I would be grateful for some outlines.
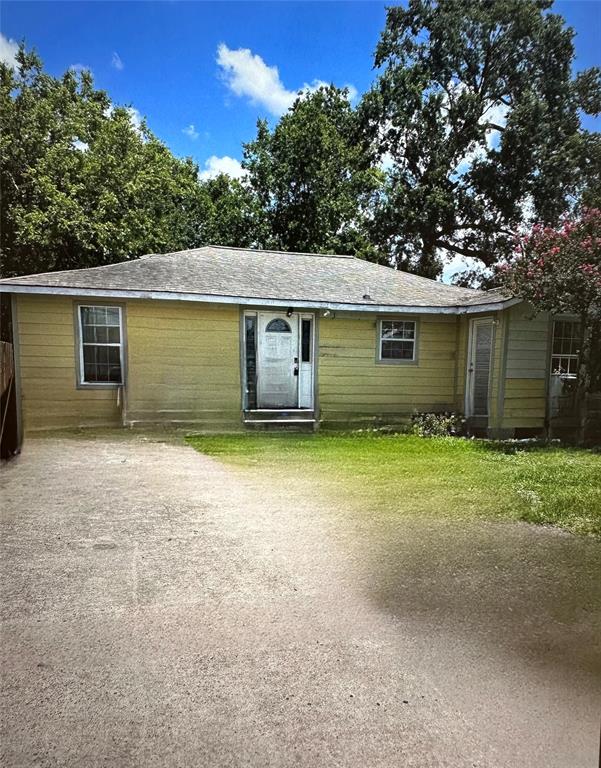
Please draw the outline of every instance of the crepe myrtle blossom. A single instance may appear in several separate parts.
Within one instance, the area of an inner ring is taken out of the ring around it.
[[[578,217],[567,219],[557,227],[535,225],[530,232],[516,238],[514,249],[509,259],[497,268],[498,281],[511,294],[529,301],[535,311],[577,316],[581,331],[581,359],[579,368],[582,385],[588,389],[601,389],[601,210],[588,208]]]
[[[567,313],[583,316],[599,317],[601,310],[601,210],[588,208],[580,217],[567,219],[558,227],[534,225],[531,231],[517,237],[511,257],[497,268],[499,281],[512,293],[532,302],[537,310]]]

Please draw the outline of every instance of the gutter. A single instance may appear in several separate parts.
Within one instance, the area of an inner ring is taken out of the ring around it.
[[[458,315],[500,311],[521,302],[521,299],[514,298],[499,302],[485,303],[474,305],[436,306],[359,304],[335,302],[313,301],[280,298],[278,299],[166,291],[80,288],[51,286],[20,285],[16,283],[0,283],[0,293],[46,295],[58,295],[84,297],[186,301],[205,303],[234,304],[248,306],[264,306],[277,307],[290,306],[294,308],[340,311],[406,314],[447,314]]]

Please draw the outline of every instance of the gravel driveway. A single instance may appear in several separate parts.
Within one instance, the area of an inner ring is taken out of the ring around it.
[[[288,483],[253,472],[229,468],[174,441],[117,435],[28,440],[22,455],[2,469],[2,766],[250,766],[465,767],[593,768],[598,761],[601,684],[598,625],[599,617],[600,546],[595,542],[521,524],[407,521],[385,546],[369,538],[359,521],[311,494],[310,477]]]

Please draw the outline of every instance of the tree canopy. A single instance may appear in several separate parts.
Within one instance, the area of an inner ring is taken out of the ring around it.
[[[548,13],[552,0],[409,0],[407,6],[388,8],[386,26],[376,50],[375,65],[383,69],[372,90],[364,98],[361,109],[366,135],[390,167],[386,189],[375,212],[373,232],[398,266],[433,277],[440,273],[444,256],[459,254],[475,258],[485,265],[491,265],[510,250],[516,230],[533,220],[551,224],[579,203],[584,190],[598,190],[601,165],[600,137],[581,128],[580,113],[597,114],[601,107],[601,82],[598,68],[572,75],[574,57],[573,32],[558,14]]]
[[[267,217],[270,242],[279,249],[312,252],[324,251],[370,255],[374,252],[366,230],[366,213],[370,209],[373,196],[383,180],[381,172],[373,166],[371,157],[358,137],[358,124],[346,91],[330,86],[300,96],[272,131],[265,120],[258,121],[256,139],[244,145],[244,167],[249,171],[249,182]]]
[[[0,63],[0,183],[3,191],[0,212],[3,275],[91,266],[126,259],[146,253],[187,247],[194,236],[194,224],[198,215],[200,199],[196,165],[189,160],[178,160],[143,124],[135,124],[131,109],[113,106],[107,94],[94,88],[90,74],[69,71],[57,79],[43,72],[39,57],[20,48],[16,70]]]
[[[255,138],[243,146],[245,177],[201,179],[194,161],[175,157],[130,107],[114,105],[108,94],[95,88],[90,74],[69,71],[57,79],[44,72],[38,56],[21,46],[15,68],[0,63],[0,218],[1,270],[4,275],[99,265],[148,253],[194,247],[208,243],[305,251],[350,253],[432,277],[439,277],[445,260],[453,256],[472,257],[477,268],[497,265],[511,253],[515,237],[535,223],[553,227],[564,217],[601,204],[601,134],[582,129],[581,116],[601,111],[601,72],[596,68],[574,74],[574,33],[551,8],[551,0],[409,0],[405,6],[391,7],[375,56],[377,79],[356,107],[351,104],[347,92],[332,85],[304,91],[274,126],[260,119]],[[462,280],[478,278],[477,269]]]

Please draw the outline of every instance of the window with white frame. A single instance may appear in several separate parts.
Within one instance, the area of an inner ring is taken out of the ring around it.
[[[121,307],[109,306],[88,306],[80,305],[78,309],[79,333],[79,360],[80,384],[118,385],[123,383],[123,355],[122,312]]]
[[[553,335],[551,365],[551,372],[554,374],[561,374],[570,377],[576,377],[578,372],[578,364],[580,340],[580,327],[578,321],[566,320],[555,320],[553,326]]]
[[[410,362],[416,359],[415,349],[416,337],[416,322],[411,320],[381,320],[379,323],[379,360],[384,361],[401,362],[406,361]]]

